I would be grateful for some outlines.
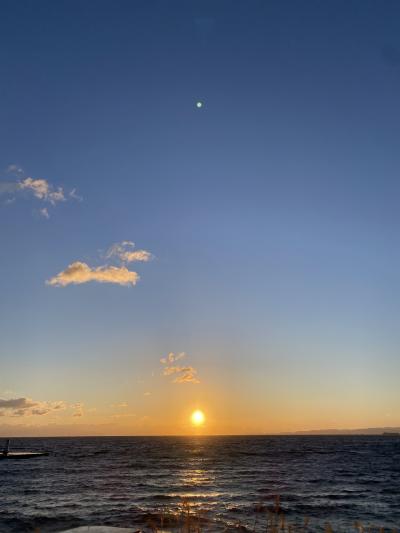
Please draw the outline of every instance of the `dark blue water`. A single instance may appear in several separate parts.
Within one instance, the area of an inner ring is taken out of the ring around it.
[[[13,449],[48,450],[51,456],[29,460],[0,460],[0,533],[33,532],[37,527],[42,532],[56,532],[71,527],[89,524],[104,524],[123,527],[138,526],[145,528],[149,519],[159,520],[158,512],[167,514],[180,508],[185,498],[194,510],[204,512],[206,531],[223,531],[225,527],[239,523],[252,529],[257,519],[256,531],[265,531],[266,509],[273,507],[273,496],[280,495],[282,509],[288,521],[298,525],[306,517],[310,517],[309,531],[322,531],[325,523],[329,522],[335,531],[355,531],[353,525],[356,520],[368,526],[400,529],[400,437],[357,437],[268,437],[86,438],[16,439],[12,441]]]

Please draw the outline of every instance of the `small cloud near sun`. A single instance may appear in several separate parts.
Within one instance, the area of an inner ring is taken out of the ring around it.
[[[187,356],[185,352],[181,352],[177,354],[171,352],[165,357],[160,359],[160,362],[163,364],[170,364],[175,362]]]
[[[163,372],[163,376],[174,376],[173,383],[179,383],[177,384],[188,383],[197,384],[201,382],[197,377],[197,371],[194,367],[190,366],[185,366],[175,365],[176,361],[177,361],[186,357],[186,353],[183,352],[176,354],[172,352],[167,356],[160,359],[160,363],[164,365]]]

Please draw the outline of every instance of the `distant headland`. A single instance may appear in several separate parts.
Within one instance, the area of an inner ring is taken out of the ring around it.
[[[375,427],[373,428],[342,429],[327,429],[307,430],[292,432],[284,433],[287,435],[373,435],[396,436],[400,436],[400,427]]]

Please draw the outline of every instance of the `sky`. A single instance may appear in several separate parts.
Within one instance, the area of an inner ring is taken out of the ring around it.
[[[137,435],[273,433],[325,428],[400,427],[400,327],[399,171],[400,167],[400,4],[396,1],[361,1],[121,0],[2,1],[0,24],[0,435]],[[200,428],[193,428],[189,418],[194,409],[202,409],[207,420]]]

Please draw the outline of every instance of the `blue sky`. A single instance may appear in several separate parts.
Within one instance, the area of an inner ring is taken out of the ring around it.
[[[101,423],[114,423],[109,406],[124,401],[148,426],[113,427],[115,432],[181,432],[179,404],[202,403],[216,421],[210,432],[279,431],[331,426],[400,425],[397,385],[399,332],[399,173],[400,5],[396,2],[233,2],[89,1],[3,2],[0,20],[0,182],[16,184],[27,178],[44,179],[55,189],[62,187],[68,201],[53,203],[19,191],[0,194],[0,278],[1,398],[27,397],[44,402],[82,403],[101,414]],[[128,240],[154,255],[151,261],[126,265],[141,276],[135,287],[93,282],[59,288],[45,283],[77,260],[95,268],[109,263],[103,256],[111,245]],[[201,379],[201,384],[171,384],[165,380],[158,360],[170,352],[184,352]],[[231,392],[241,389],[243,413],[235,419],[215,409],[215,398],[230,411],[238,408]],[[160,426],[159,407],[175,395],[167,427]],[[135,395],[137,383],[152,396],[152,407]],[[60,428],[71,424],[67,408],[54,422]],[[30,424],[48,424],[50,419],[29,414]],[[81,431],[98,422],[78,417]],[[25,424],[25,419],[10,416],[6,424]],[[278,419],[281,392],[288,398]],[[24,170],[18,175],[6,171],[11,164]],[[82,201],[67,196],[74,188]],[[343,402],[355,406],[349,415]],[[39,212],[46,207],[49,218]]]

